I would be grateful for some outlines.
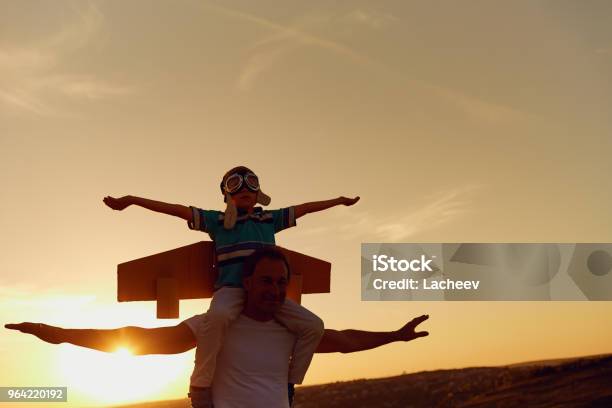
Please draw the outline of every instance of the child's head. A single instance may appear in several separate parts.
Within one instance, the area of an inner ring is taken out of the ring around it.
[[[220,186],[225,202],[229,196],[237,208],[245,210],[252,208],[258,203],[265,205],[269,204],[270,198],[261,192],[258,178],[252,170],[244,166],[240,166],[230,169],[223,177]]]

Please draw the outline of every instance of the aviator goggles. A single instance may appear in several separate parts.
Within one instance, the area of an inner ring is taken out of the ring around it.
[[[252,172],[247,172],[242,174],[238,173],[234,173],[226,178],[224,184],[223,182],[224,189],[227,193],[234,194],[238,192],[245,186],[250,191],[254,192],[258,192],[260,188],[258,177]]]

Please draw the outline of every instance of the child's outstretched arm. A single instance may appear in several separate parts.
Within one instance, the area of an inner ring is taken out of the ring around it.
[[[105,197],[103,200],[106,205],[115,210],[122,210],[131,205],[137,205],[150,210],[153,211],[178,217],[183,219],[189,222],[193,222],[193,217],[191,209],[189,207],[177,204],[173,204],[151,200],[144,198],[129,195],[120,198],[116,198],[109,196]]]
[[[329,200],[313,202],[306,203],[294,206],[294,213],[296,219],[306,214],[321,211],[339,205],[351,206],[352,205],[359,201],[360,197],[358,196],[354,198],[341,197]]]

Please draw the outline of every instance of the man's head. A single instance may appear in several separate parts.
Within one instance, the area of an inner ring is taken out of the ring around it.
[[[290,277],[290,269],[286,258],[281,251],[273,247],[267,247],[258,250],[245,259],[243,273],[243,284],[247,294],[246,304],[246,308],[263,315],[268,314],[272,315],[278,311],[285,300],[286,296],[286,292]]]

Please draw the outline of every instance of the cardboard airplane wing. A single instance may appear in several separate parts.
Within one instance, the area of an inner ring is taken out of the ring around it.
[[[157,318],[179,318],[179,299],[211,298],[213,294],[217,273],[215,258],[214,245],[212,241],[202,241],[197,243],[119,264],[117,270],[118,292],[118,301],[157,301]],[[299,303],[301,299],[301,294],[316,293],[329,293],[330,287],[331,263],[283,248],[276,247],[284,253],[288,260],[291,270],[291,276],[287,296]]]

